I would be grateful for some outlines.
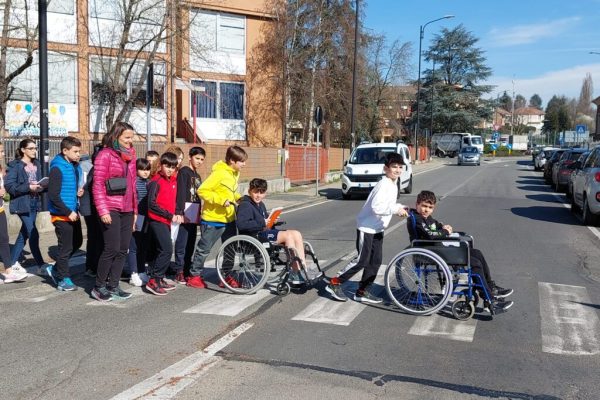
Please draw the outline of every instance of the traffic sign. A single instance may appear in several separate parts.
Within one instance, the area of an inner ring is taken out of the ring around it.
[[[583,124],[579,124],[581,125],[576,125],[576,130],[577,134],[585,134],[585,133],[587,130],[587,126]]]
[[[492,150],[495,151],[496,151],[498,147],[497,144],[492,144],[491,147]]]
[[[492,135],[492,139],[497,140],[499,137],[499,132],[493,132]]]

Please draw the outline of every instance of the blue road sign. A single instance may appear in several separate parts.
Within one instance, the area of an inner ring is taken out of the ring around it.
[[[577,134],[585,134],[585,133],[587,130],[587,126],[583,124],[579,124],[581,125],[576,125],[576,129]]]
[[[497,140],[499,137],[499,132],[493,132],[492,137],[492,139]]]
[[[492,144],[491,147],[493,151],[497,150],[498,147],[497,144]]]
[[[510,151],[512,149],[512,145],[511,144],[507,144],[506,146]]]

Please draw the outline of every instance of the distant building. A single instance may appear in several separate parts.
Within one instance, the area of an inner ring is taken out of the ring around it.
[[[545,115],[544,111],[534,107],[524,107],[514,110],[514,125],[523,125],[530,126],[535,128],[535,134],[540,133],[543,126],[544,116]]]
[[[381,141],[390,141],[394,139],[399,139],[409,135],[407,124],[412,115],[412,107],[416,94],[416,87],[412,86],[392,86],[385,89],[382,102],[379,106]]]

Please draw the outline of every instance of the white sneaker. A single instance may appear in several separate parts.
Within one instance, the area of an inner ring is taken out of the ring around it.
[[[138,273],[132,273],[129,282],[129,284],[133,286],[140,287],[144,284]]]
[[[148,275],[145,273],[138,273],[139,277],[143,283],[144,284],[148,283],[149,279],[150,279]]]
[[[11,273],[7,274],[3,274],[4,282],[5,283],[9,283],[22,281],[26,279],[27,277],[27,273],[25,272],[24,274],[20,272],[13,270]]]
[[[21,265],[17,260],[11,267],[12,272],[17,272],[21,274],[27,274],[27,272],[25,268],[21,266]]]

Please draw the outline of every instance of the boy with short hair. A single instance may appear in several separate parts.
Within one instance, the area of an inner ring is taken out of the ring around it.
[[[153,238],[153,242],[157,247],[157,256],[153,263],[150,263],[149,270],[150,279],[146,285],[146,289],[156,295],[165,296],[168,291],[175,289],[175,286],[165,281],[165,274],[169,266],[173,250],[171,235],[171,223],[182,223],[183,218],[175,214],[175,206],[177,190],[177,176],[176,172],[178,163],[177,154],[166,152],[160,158],[161,169],[152,179],[148,187],[148,208],[149,228]]]
[[[61,154],[54,157],[50,164],[48,191],[49,195],[49,210],[58,241],[58,256],[54,266],[50,265],[46,269],[48,274],[57,286],[59,291],[73,291],[77,289],[70,277],[68,262],[73,253],[79,249],[82,243],[82,235],[81,222],[79,216],[79,199],[83,194],[82,170],[79,164],[81,143],[77,138],[68,136],[60,142]]]
[[[267,181],[259,178],[253,178],[249,184],[248,195],[245,195],[240,201],[237,212],[236,223],[239,233],[256,237],[262,241],[273,241],[279,244],[284,244],[286,247],[294,249],[301,263],[306,267],[306,262],[304,248],[304,242],[301,233],[296,230],[280,230],[273,228],[268,228],[266,224],[268,215],[263,199],[265,198],[268,186]],[[299,284],[304,283],[304,280],[298,272],[301,266],[296,261],[292,265],[293,270],[290,275],[289,279],[292,284]]]
[[[403,157],[396,153],[387,153],[384,168],[385,175],[372,190],[368,198],[357,217],[357,238],[356,242],[358,254],[346,267],[339,272],[337,277],[332,278],[326,289],[337,301],[347,301],[348,299],[343,290],[341,285],[355,275],[358,271],[363,270],[362,277],[354,297],[355,301],[371,304],[378,304],[384,301],[367,290],[374,281],[381,265],[384,232],[394,214],[403,217],[407,215],[406,207],[396,202],[398,191],[397,179],[400,177],[404,163]]]
[[[407,224],[410,240],[429,240],[442,239],[449,236],[454,231],[451,225],[443,224],[432,217],[437,201],[435,194],[431,191],[424,190],[419,193],[417,197],[415,209],[411,209],[410,219]],[[481,283],[492,299],[492,304],[485,304],[485,308],[493,307],[495,312],[506,311],[513,305],[513,301],[506,301],[500,300],[512,294],[513,290],[500,287],[491,279],[491,275],[489,267],[482,252],[477,249],[470,249],[470,262],[473,273],[478,275],[481,279]]]
[[[225,160],[221,160],[213,165],[211,174],[201,185],[196,194],[204,201],[202,210],[201,237],[197,243],[190,272],[190,276],[187,280],[187,286],[205,289],[206,285],[201,276],[204,267],[204,263],[209,254],[211,249],[219,238],[223,242],[236,234],[235,217],[235,203],[241,198],[241,194],[237,192],[240,171],[244,167],[248,157],[246,152],[239,146],[231,146],[227,149]],[[233,287],[238,287],[236,282],[227,282]]]
[[[196,146],[189,149],[189,166],[184,166],[179,169],[177,177],[177,201],[175,214],[184,216],[186,203],[196,203],[200,208],[201,204],[201,200],[197,192],[203,182],[199,173],[206,156],[205,150],[200,147]],[[184,218],[184,222],[180,225],[175,244],[175,281],[181,284],[186,284],[186,276],[189,276],[189,271],[196,241],[197,234],[198,220],[187,220]]]

